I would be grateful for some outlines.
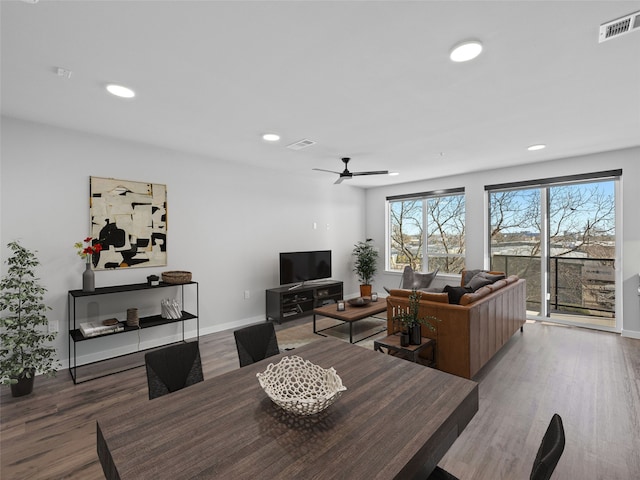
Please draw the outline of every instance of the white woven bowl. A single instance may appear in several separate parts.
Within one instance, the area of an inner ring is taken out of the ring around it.
[[[320,412],[335,402],[346,389],[333,367],[325,369],[295,355],[283,357],[277,364],[270,363],[264,372],[256,374],[261,386],[272,401],[285,410],[298,415],[312,415]]]

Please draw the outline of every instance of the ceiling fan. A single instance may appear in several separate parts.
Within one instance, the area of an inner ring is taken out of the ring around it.
[[[344,157],[341,159],[345,166],[344,171],[340,172],[322,169],[316,168],[312,169],[315,170],[320,171],[337,174],[339,175],[339,177],[334,184],[339,184],[346,179],[350,179],[355,176],[373,175],[388,174],[388,171],[377,171],[355,172],[350,172],[348,169],[348,163],[351,159],[348,157]]]

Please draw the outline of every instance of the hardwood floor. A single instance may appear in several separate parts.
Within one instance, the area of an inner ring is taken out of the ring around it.
[[[554,479],[640,479],[640,340],[623,338],[615,334],[541,323],[526,323],[523,334],[517,333],[475,378],[480,384],[480,409],[440,464],[461,479],[527,479],[538,447],[553,412],[559,413],[563,418],[567,440]],[[126,403],[149,408],[144,367],[132,370],[74,386],[66,370],[53,379],[37,377],[33,395],[17,399],[11,398],[9,387],[3,386],[0,398],[0,479],[104,479],[96,454],[95,419],[105,410],[116,410]],[[201,351],[204,374],[207,379],[239,367],[232,332],[228,331],[201,337]],[[311,330],[311,319],[307,318],[277,328],[306,323]]]

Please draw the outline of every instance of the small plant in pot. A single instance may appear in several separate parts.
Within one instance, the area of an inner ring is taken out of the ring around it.
[[[421,324],[426,326],[432,331],[436,330],[431,321],[439,321],[435,316],[419,316],[419,304],[422,294],[414,288],[409,297],[409,303],[408,307],[402,307],[396,306],[397,314],[392,318],[401,324],[401,345],[406,346],[410,344],[418,346],[421,342]]]
[[[48,308],[42,301],[46,289],[39,284],[39,279],[35,277],[35,269],[40,263],[34,253],[23,247],[17,242],[10,242],[7,247],[14,252],[7,260],[8,270],[0,282],[0,384],[11,384],[12,394],[15,397],[31,393],[36,372],[48,375],[56,375],[55,347],[46,344],[55,338],[56,333],[47,333],[47,318],[45,313]]]
[[[361,296],[371,296],[372,289],[371,284],[377,270],[378,251],[372,246],[373,239],[367,239],[363,242],[358,242],[354,247],[352,254],[355,258],[354,266],[354,270],[361,284],[360,289]]]

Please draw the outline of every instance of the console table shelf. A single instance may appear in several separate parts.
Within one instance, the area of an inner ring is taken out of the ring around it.
[[[196,320],[195,338],[199,341],[199,287],[197,282],[189,282],[182,284],[161,283],[155,286],[151,286],[146,283],[137,284],[119,285],[97,288],[92,292],[87,292],[80,290],[72,290],[68,292],[69,348],[69,371],[74,383],[81,383],[108,375],[144,365],[141,359],[144,352],[180,341],[185,343],[185,321]],[[128,326],[125,322],[123,330],[95,336],[85,337],[78,327],[82,321],[77,319],[77,302],[89,300],[98,303],[101,296],[111,295],[133,294],[137,297],[153,290],[163,289],[172,287],[179,289],[181,296],[181,307],[185,308],[185,288],[195,289],[195,295],[191,296],[189,303],[193,313],[181,309],[182,316],[178,319],[163,318],[160,314],[141,317],[139,321],[139,326]],[[181,325],[181,340],[172,340],[161,345],[157,345],[151,348],[139,349],[139,339],[135,339],[138,346],[135,351],[121,355],[109,355],[109,351],[105,352],[108,356],[102,360],[82,364],[78,364],[76,344],[107,337],[124,334],[177,323]],[[78,369],[102,363],[106,363],[115,359],[125,359],[125,361],[118,360],[118,366],[114,368],[102,368],[103,373],[99,373],[81,381],[78,377]],[[126,357],[137,358],[137,362],[127,362]]]

